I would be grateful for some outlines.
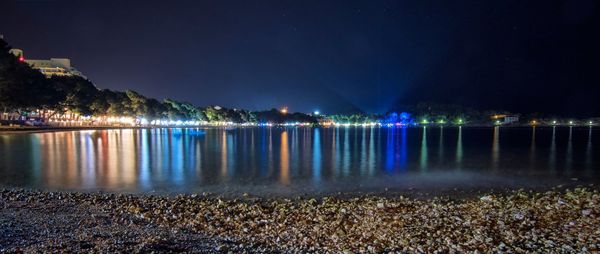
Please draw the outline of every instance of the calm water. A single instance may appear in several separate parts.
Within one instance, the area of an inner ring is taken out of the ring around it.
[[[128,192],[151,191],[195,192],[204,191],[224,193],[287,194],[344,192],[416,189],[431,190],[459,188],[535,187],[546,188],[564,183],[588,184],[600,182],[600,148],[592,144],[596,128],[470,128],[430,127],[423,128],[244,128],[228,130],[224,129],[146,129],[81,131],[0,135],[0,185],[55,189],[123,191]]]

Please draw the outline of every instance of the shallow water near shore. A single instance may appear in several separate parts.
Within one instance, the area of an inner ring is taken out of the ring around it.
[[[600,150],[593,145],[594,128],[574,127],[496,128],[437,127],[417,128],[313,128],[292,127],[288,128],[128,129],[75,131],[39,133],[0,134],[0,186],[84,191],[189,193],[200,192],[285,196],[308,195],[325,195],[335,193],[368,193],[418,191],[440,193],[455,190],[494,190],[524,188],[547,189],[559,185],[586,185],[600,183]]]

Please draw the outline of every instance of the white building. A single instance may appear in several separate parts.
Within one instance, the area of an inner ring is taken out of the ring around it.
[[[518,123],[519,121],[519,115],[498,114],[497,114],[491,116],[491,119],[495,120],[495,123],[500,124],[509,124]]]
[[[39,60],[25,59],[24,56],[23,51],[19,49],[11,49],[10,52],[19,58],[19,60],[27,63],[33,68],[38,70],[43,73],[46,77],[57,76],[78,76],[86,78],[82,73],[73,67],[71,65],[70,59],[64,58],[52,58],[49,60]]]

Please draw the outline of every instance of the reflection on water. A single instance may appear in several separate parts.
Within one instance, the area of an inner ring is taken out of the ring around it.
[[[470,174],[482,174],[485,179],[502,176],[512,179],[530,179],[538,182],[543,178],[569,179],[574,177],[600,182],[600,151],[592,149],[592,128],[535,127],[518,129],[445,127],[401,128],[243,128],[230,130],[222,129],[143,129],[59,132],[31,134],[0,135],[0,185],[78,189],[155,190],[191,190],[207,188],[235,188],[239,186],[254,186],[270,191],[273,187],[324,188],[335,185],[345,188],[359,188],[389,186],[395,187],[414,186],[425,179],[439,182],[463,180],[468,183]]]
[[[462,138],[462,128],[460,125],[458,128],[458,134],[456,150],[456,164],[459,169],[462,162],[463,155]]]
[[[552,127],[552,138],[550,148],[549,162],[549,166],[551,173],[554,173],[556,170],[556,127]]]
[[[535,168],[535,151],[536,145],[535,141],[536,133],[536,126],[533,126],[532,128],[531,141],[529,158],[530,162],[530,166],[531,168]]]
[[[400,167],[400,168],[402,171],[406,170],[407,164],[407,158],[408,160],[407,153],[407,128],[402,128],[401,131],[401,138],[400,157],[399,161]]]
[[[569,174],[571,169],[572,169],[573,145],[572,137],[573,127],[569,127],[568,141],[567,145],[566,158],[565,169],[566,167],[566,173]]]
[[[423,126],[423,130],[421,139],[421,143],[420,162],[420,168],[423,170],[427,169],[428,156],[427,147],[427,128]]]
[[[280,180],[282,184],[287,185],[288,185],[290,181],[289,168],[289,161],[288,140],[288,135],[287,131],[283,131],[282,133],[281,131],[281,143],[280,141],[281,146],[280,151],[280,169],[281,173]]]
[[[496,125],[493,130],[492,152],[492,169],[498,169],[499,165],[500,150],[499,139],[500,131],[500,127]]]
[[[321,151],[320,130],[319,129],[315,129],[314,138],[312,143],[313,145],[313,155],[312,162],[313,168],[312,166],[313,174],[313,180],[317,182],[320,182],[321,178],[321,168],[322,164]]]
[[[386,157],[385,165],[386,171],[391,172],[392,172],[394,167],[395,143],[394,145],[395,137],[395,129],[389,128],[387,129],[386,148],[386,154],[385,159]]]
[[[440,127],[439,137],[438,148],[438,161],[441,162],[443,161],[444,153],[444,143],[443,139],[444,127],[442,127],[444,126]]]
[[[590,176],[591,175],[592,165],[592,127],[589,127],[587,142],[586,151],[586,161],[585,165],[586,171],[586,176]]]
[[[349,137],[350,131],[355,129],[346,129],[345,128],[344,133],[343,148],[344,146],[343,155],[343,163],[342,167],[343,169],[343,176],[348,176],[350,172],[350,146]]]
[[[370,127],[369,142],[369,153],[367,165],[368,169],[368,173],[370,177],[371,176],[375,174],[375,169],[376,165],[375,158],[375,150],[374,139],[375,141],[374,132],[375,128],[373,126],[371,129]]]

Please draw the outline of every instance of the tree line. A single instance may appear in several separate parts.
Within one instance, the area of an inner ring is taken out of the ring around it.
[[[57,114],[70,114],[77,117],[87,116],[106,117],[129,117],[144,118],[149,121],[156,120],[173,120],[246,123],[282,123],[291,122],[316,123],[322,119],[340,123],[397,122],[417,123],[428,122],[452,123],[460,119],[461,123],[470,122],[489,122],[489,114],[508,113],[501,111],[479,111],[463,106],[434,103],[421,103],[410,106],[396,106],[390,112],[380,115],[373,115],[361,114],[318,116],[299,113],[288,113],[273,109],[262,111],[250,111],[242,109],[232,109],[215,106],[199,107],[187,102],[183,102],[167,98],[162,100],[147,97],[133,90],[119,91],[98,88],[91,81],[79,76],[53,76],[48,78],[9,52],[11,48],[4,40],[0,38],[0,109],[4,114],[0,115],[0,119],[8,113],[13,116],[21,117],[26,116],[32,112],[36,112],[43,118],[47,120]],[[398,118],[403,114],[404,119]]]
[[[167,98],[161,101],[153,98],[148,98],[133,90],[119,91],[97,88],[90,80],[77,76],[53,76],[48,78],[9,52],[11,48],[4,40],[0,39],[0,109],[4,113],[9,113],[20,116],[24,116],[31,112],[41,112],[42,118],[49,118],[56,114],[70,113],[77,116],[121,116],[144,118],[150,120],[172,120],[205,121],[213,122],[218,121],[239,123],[252,122],[268,122],[279,123],[297,121],[314,123],[318,120],[312,116],[300,113],[294,113],[284,114],[275,109],[255,112],[242,109],[232,109],[215,106],[199,107],[187,102],[183,102]]]

